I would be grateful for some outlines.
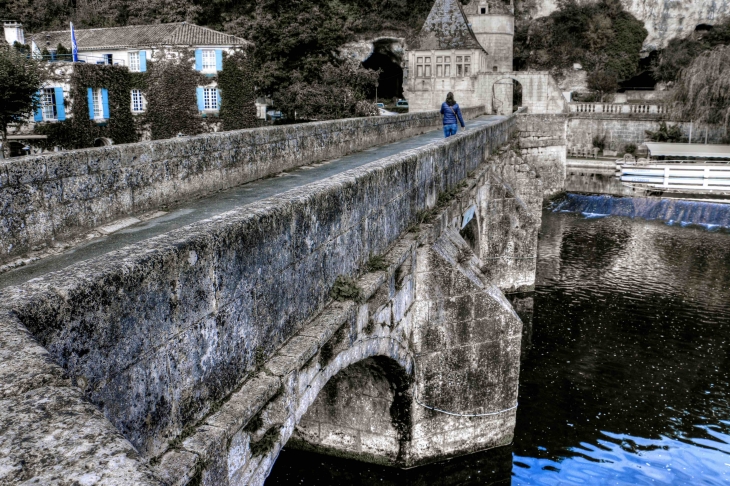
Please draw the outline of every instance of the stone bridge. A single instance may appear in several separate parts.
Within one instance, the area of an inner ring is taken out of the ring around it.
[[[390,156],[334,176],[137,243],[0,291],[0,469],[2,483],[193,484],[228,485],[263,484],[283,444],[341,454],[371,462],[410,467],[511,442],[515,421],[522,323],[503,293],[534,284],[537,240],[543,196],[559,190],[564,169],[553,160],[541,165],[540,152],[564,153],[564,137],[542,133],[540,120],[511,117],[426,146]]]

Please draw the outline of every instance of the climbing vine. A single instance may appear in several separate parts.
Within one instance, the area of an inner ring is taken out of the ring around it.
[[[66,120],[58,123],[40,124],[35,127],[35,133],[47,135],[48,139],[41,144],[46,149],[58,146],[68,149],[91,147],[98,138],[110,138],[115,144],[136,142],[140,137],[130,107],[130,89],[135,88],[144,89],[144,77],[136,73],[130,73],[126,68],[117,66],[85,64],[79,63],[75,64],[70,79],[70,88],[69,99],[65,102],[73,111],[73,115]],[[102,123],[88,118],[89,111],[87,89],[105,88],[108,92],[109,118]]]
[[[183,52],[178,56],[162,59],[157,59],[153,62],[148,63],[149,73],[147,91],[147,119],[153,140],[176,137],[178,134],[193,135],[205,132],[205,127],[200,117],[197,105],[196,90],[198,86],[208,84],[209,80],[198,72],[192,69],[192,55],[188,52]]]
[[[237,52],[233,54],[225,56],[221,72],[218,77],[218,87],[221,91],[222,103],[220,109],[223,130],[235,130],[253,127],[257,125],[253,74],[253,70],[249,53]]]

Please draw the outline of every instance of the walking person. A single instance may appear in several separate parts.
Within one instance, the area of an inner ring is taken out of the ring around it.
[[[466,128],[459,105],[455,101],[453,93],[449,92],[444,103],[442,104],[441,113],[443,117],[444,133],[445,137],[447,138],[457,133],[458,129],[457,121],[460,123],[462,128]]]

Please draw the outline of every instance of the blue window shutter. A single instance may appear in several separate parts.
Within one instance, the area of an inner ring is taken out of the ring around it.
[[[202,50],[198,49],[195,52],[195,69],[198,71],[202,71]]]
[[[87,91],[88,103],[89,117],[92,121],[93,120],[95,116],[94,110],[93,95],[94,97],[93,89],[88,87]]]
[[[40,100],[42,99],[42,93],[40,90],[36,95],[39,101],[39,104],[35,111],[34,116],[34,121],[37,122],[43,122],[42,107],[40,104]]]
[[[145,52],[144,50],[139,52],[140,70],[140,72],[146,72],[146,50]]]
[[[204,100],[204,88],[198,86],[197,91],[197,99],[198,107],[199,111],[204,111],[205,107]]]
[[[216,89],[217,99],[217,104],[219,111],[221,107],[221,91],[220,89]]]
[[[223,51],[221,50],[217,50],[215,51],[216,61],[216,69],[217,71],[221,71],[223,67],[222,68],[223,58]]]
[[[55,97],[57,113],[57,118],[59,121],[63,121],[66,119],[65,110],[64,99],[63,88],[59,87],[54,88],[55,93]]]
[[[103,88],[102,87],[101,93],[102,91],[102,109],[103,117],[104,119],[108,119],[110,118],[109,113],[108,94],[108,90]]]

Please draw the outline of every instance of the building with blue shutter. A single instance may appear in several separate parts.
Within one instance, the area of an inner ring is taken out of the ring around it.
[[[78,48],[78,62],[83,63],[123,66],[134,72],[146,72],[148,63],[160,56],[170,56],[185,50],[194,52],[194,64],[190,67],[199,71],[210,81],[197,88],[197,104],[202,117],[216,116],[221,106],[221,97],[217,85],[217,75],[222,68],[224,54],[250,46],[249,42],[241,38],[185,22],[165,24],[143,25],[109,28],[75,29]],[[74,66],[70,54],[58,53],[59,45],[71,52],[71,34],[69,30],[34,33],[24,37],[28,44],[35,43],[40,51],[47,50],[49,54],[43,58],[54,63],[54,75],[38,93],[41,105],[33,115],[31,123],[22,129],[32,131],[34,124],[59,122],[76,115],[72,111],[69,100],[70,87],[69,80]],[[81,114],[101,124],[108,122],[110,115],[108,93],[105,87],[87,87],[88,113]],[[145,93],[137,88],[130,91],[130,109],[134,115],[146,112],[147,101]],[[22,31],[22,26],[16,22],[13,27]]]

